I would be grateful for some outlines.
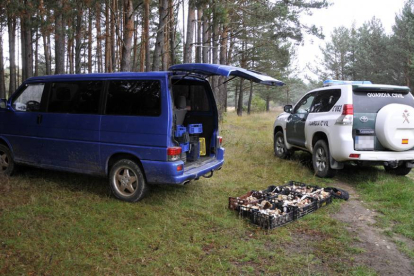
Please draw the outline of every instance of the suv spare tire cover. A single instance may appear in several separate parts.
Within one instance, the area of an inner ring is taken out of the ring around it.
[[[405,151],[414,148],[414,108],[410,106],[401,104],[389,104],[380,109],[377,115],[375,129],[377,137],[383,146],[394,151]]]

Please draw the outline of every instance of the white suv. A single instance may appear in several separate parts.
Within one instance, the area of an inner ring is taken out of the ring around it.
[[[347,81],[334,81],[330,80],[324,82],[324,87],[309,92],[302,97],[294,107],[286,105],[283,113],[278,116],[274,124],[274,151],[276,156],[283,159],[288,158],[296,149],[308,151],[312,154],[313,167],[317,176],[322,177],[331,177],[348,162],[359,164],[383,165],[385,169],[398,175],[407,175],[414,166],[414,99],[407,86],[374,85],[366,81],[351,82]]]

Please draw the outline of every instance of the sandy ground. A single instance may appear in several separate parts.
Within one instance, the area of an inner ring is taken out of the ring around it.
[[[373,210],[368,209],[353,188],[353,187],[345,183],[338,183],[333,186],[344,189],[350,193],[350,199],[342,205],[340,211],[333,215],[334,218],[345,223],[351,234],[357,237],[359,241],[354,245],[360,248],[363,248],[365,252],[360,254],[360,256],[356,262],[372,268],[380,275],[414,275],[414,269],[410,259],[405,255],[399,251],[395,243],[388,237],[383,234],[383,230],[375,226],[377,213]],[[403,237],[395,237],[398,240]]]

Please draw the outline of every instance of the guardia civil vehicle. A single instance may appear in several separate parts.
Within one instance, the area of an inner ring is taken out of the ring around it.
[[[283,159],[288,158],[296,149],[311,152],[313,167],[316,175],[320,177],[333,177],[338,169],[342,169],[347,162],[359,165],[383,165],[386,171],[399,175],[405,175],[409,173],[414,165],[414,99],[407,86],[376,85],[368,81],[342,81],[326,80],[322,88],[313,90],[305,94],[294,106],[290,105],[284,106],[284,112],[277,117],[274,124],[274,151],[276,156]]]

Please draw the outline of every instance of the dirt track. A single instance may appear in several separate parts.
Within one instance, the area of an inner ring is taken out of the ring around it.
[[[367,208],[353,188],[345,183],[339,183],[334,186],[347,190],[350,194],[350,199],[341,205],[341,210],[332,216],[338,220],[344,222],[347,226],[348,231],[357,237],[359,241],[354,245],[360,248],[363,248],[365,252],[360,254],[357,263],[370,267],[376,271],[379,275],[414,275],[414,269],[409,258],[399,251],[395,243],[388,237],[383,234],[381,229],[374,226],[375,222],[376,212]]]

